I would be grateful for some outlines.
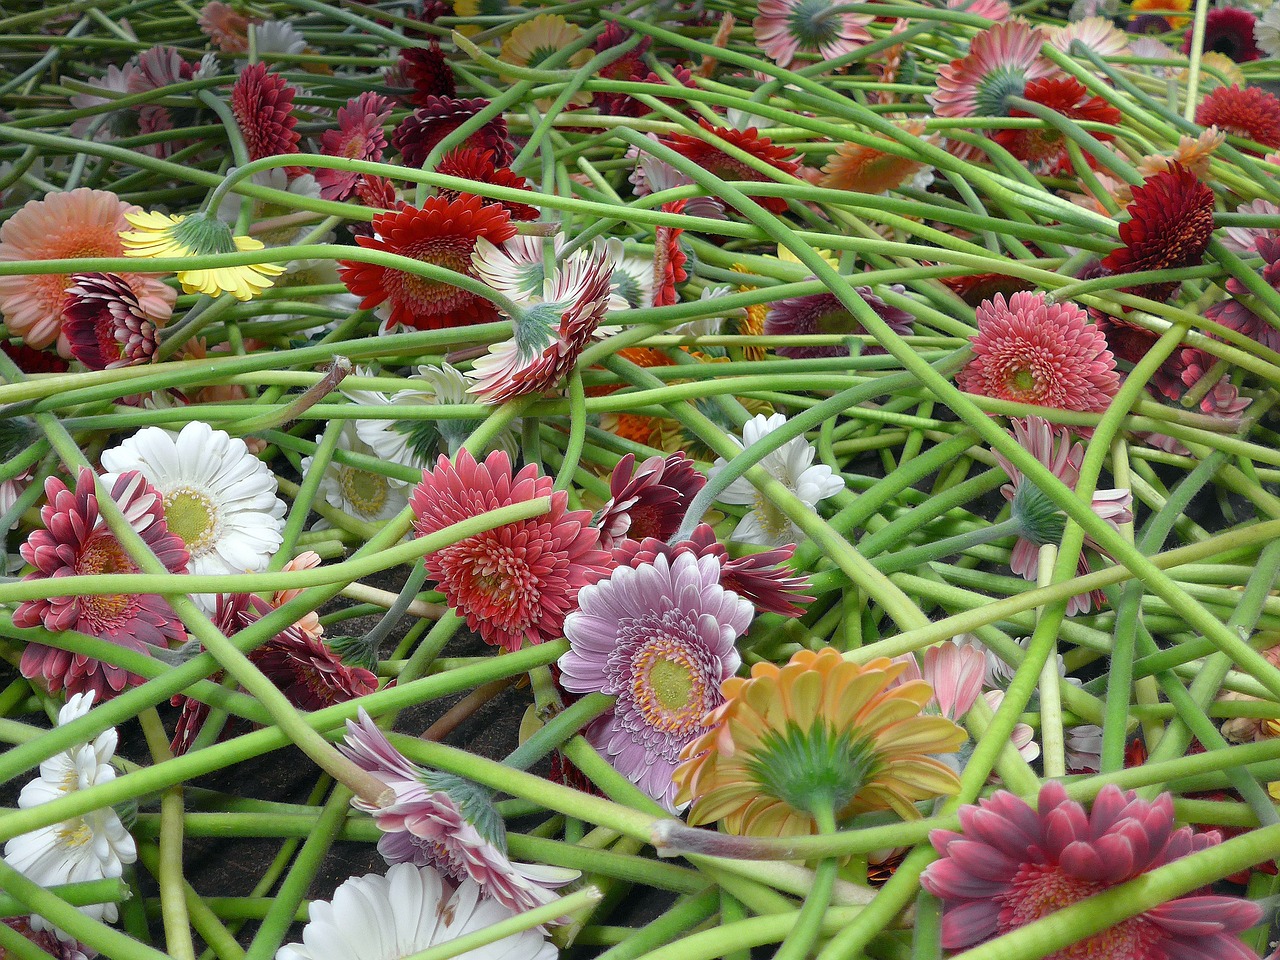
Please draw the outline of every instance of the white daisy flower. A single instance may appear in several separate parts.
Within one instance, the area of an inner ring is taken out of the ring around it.
[[[8,865],[43,887],[121,877],[124,865],[137,861],[136,845],[115,811],[107,807],[9,839],[4,848],[4,860]],[[17,804],[24,810],[116,778],[110,763],[118,743],[115,729],[102,732],[92,744],[80,744],[41,762],[40,777],[23,786]],[[72,696],[58,714],[59,727],[88,713],[95,694],[90,692]],[[88,917],[113,923],[118,915],[116,903],[103,903],[78,907]],[[52,930],[65,939],[70,939],[38,916],[32,916],[29,923],[34,930]]]
[[[182,538],[190,553],[189,572],[195,575],[261,572],[281,545],[286,505],[277,496],[277,481],[265,464],[249,453],[244,441],[199,421],[191,421],[177,434],[155,427],[144,428],[123,443],[101,453],[103,469],[114,474],[136,469],[162,494],[168,530]]]
[[[496,924],[515,915],[511,909],[491,899],[481,899],[479,886],[468,878],[453,892],[432,868],[403,863],[392,865],[385,876],[373,874],[350,878],[338,887],[331,902],[312,901],[309,922],[302,931],[302,942],[283,945],[274,960],[398,960]],[[458,956],[467,960],[554,960],[559,952],[536,927]]]
[[[359,520],[370,523],[385,521],[397,515],[408,504],[403,484],[380,473],[367,471],[331,460],[325,469],[318,492],[330,505]],[[370,456],[377,456],[376,452],[357,437],[357,421],[347,421],[342,428],[337,445],[339,450]],[[301,462],[301,471],[304,479],[309,473],[315,457],[305,457]],[[329,524],[323,519],[315,524],[316,529],[325,529]]]
[[[802,436],[790,440],[764,457],[758,464],[810,508],[844,489],[844,480],[823,464],[814,465],[816,449]],[[724,503],[749,505],[753,508],[739,524],[730,538],[735,541],[770,546],[778,546],[798,542],[803,535],[778,507],[770,501],[745,478],[741,477],[732,482],[717,498]],[[788,420],[782,413],[768,416],[761,414],[745,425],[743,431],[744,446],[750,446],[761,438],[782,428]],[[709,476],[713,478],[727,463],[721,458],[715,462]]]
[[[1273,3],[1256,21],[1254,27],[1254,39],[1257,44],[1269,58],[1280,57],[1280,3]]]

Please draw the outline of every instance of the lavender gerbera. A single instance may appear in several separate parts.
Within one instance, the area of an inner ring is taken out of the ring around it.
[[[703,715],[722,704],[721,682],[734,674],[742,661],[734,645],[752,620],[752,603],[720,586],[721,566],[718,558],[682,553],[671,559],[661,555],[638,567],[618,567],[607,580],[580,590],[578,610],[565,619],[565,634],[572,647],[559,661],[564,688],[577,693],[600,692],[618,697],[615,707],[588,726],[585,736],[622,773],[673,812],[677,787],[671,778],[682,749],[700,733]]]

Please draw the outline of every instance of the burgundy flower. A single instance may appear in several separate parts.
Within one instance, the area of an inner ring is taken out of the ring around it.
[[[464,99],[436,96],[425,96],[421,107],[401,122],[392,134],[392,142],[401,153],[405,166],[412,168],[421,168],[434,147],[449,134],[490,104],[482,98]],[[491,119],[457,146],[470,146],[492,151],[498,164],[507,164],[514,155],[507,137],[507,124],[500,115]]]
[[[1203,51],[1223,54],[1239,64],[1259,59],[1263,56],[1255,40],[1255,27],[1257,20],[1254,14],[1243,8],[1224,6],[1210,8],[1207,12],[1203,41]],[[1193,40],[1193,29],[1187,29],[1181,51],[1185,54],[1190,54]]]
[[[1265,319],[1247,306],[1248,289],[1237,279],[1233,277],[1227,280],[1226,288],[1231,297],[1205,309],[1205,316],[1213,320],[1254,339],[1271,350],[1280,350],[1280,331]],[[1261,236],[1256,240],[1255,251],[1263,256],[1262,278],[1271,286],[1280,291],[1280,236]]]
[[[239,76],[231,91],[231,106],[247,148],[250,160],[280,155],[297,154],[300,136],[295,129],[297,121],[293,114],[293,100],[296,90],[279,74],[269,72],[265,64],[259,62],[248,66]],[[301,168],[285,168],[291,177],[301,174]]]
[[[456,84],[453,72],[437,41],[432,39],[429,47],[406,47],[401,51],[397,66],[399,76],[412,91],[405,98],[412,106],[424,107],[431,106],[427,98],[436,97],[454,98],[456,94]]]
[[[766,336],[833,334],[865,335],[867,331],[833,293],[821,293],[775,300],[769,307],[763,331]],[[858,287],[857,291],[867,305],[900,335],[910,335],[914,318],[904,310],[890,306],[872,292],[870,287]],[[780,346],[774,351],[780,356],[796,359],[849,356],[848,346],[832,345],[828,346]],[[869,341],[863,354],[882,354],[886,351],[873,341]],[[895,292],[901,292],[903,288],[896,285]]]
[[[626,454],[613,469],[610,484],[611,497],[594,519],[601,532],[601,546],[613,551],[625,541],[640,541],[652,538],[663,542],[676,532],[693,498],[706,483],[706,478],[682,451],[664,458],[660,455],[651,456],[637,468],[634,454]]]
[[[73,275],[64,302],[62,332],[67,338],[71,354],[91,370],[111,369],[150,362],[157,345],[157,330],[169,317],[148,314],[127,282],[116,274],[89,273]]]

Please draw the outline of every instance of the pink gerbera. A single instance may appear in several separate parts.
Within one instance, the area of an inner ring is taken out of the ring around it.
[[[158,330],[168,320],[168,313],[158,317],[148,315],[127,283],[117,274],[88,273],[74,275],[66,294],[63,328],[72,355],[91,370],[110,369],[150,362],[158,341]]]
[[[596,516],[596,524],[601,531],[601,545],[612,551],[626,541],[638,542],[650,537],[664,541],[676,532],[692,499],[706,483],[706,478],[682,451],[664,458],[660,455],[651,456],[637,468],[634,454],[626,454],[613,469],[610,485],[611,497]]]
[[[495,450],[480,464],[463,448],[455,465],[441,455],[434,470],[426,472],[409,499],[420,537],[497,508],[549,495],[551,500],[550,512],[527,520],[513,522],[464,539],[425,556],[426,569],[448,601],[487,642],[514,651],[525,641],[535,644],[560,637],[565,615],[574,608],[579,589],[609,574],[610,554],[598,548],[598,532],[592,525],[589,510],[568,511],[566,491],[554,491],[551,477],[540,476],[536,464],[528,464],[514,476],[507,452]]]
[[[1039,53],[1046,38],[1038,30],[1020,19],[996,24],[975,36],[965,57],[956,59],[938,71],[936,92],[926,97],[939,117],[981,116],[996,117],[1009,115],[1008,101],[1012,97],[1021,96],[1028,82],[1057,73],[1057,68]]]
[[[600,692],[618,697],[614,708],[587,726],[585,737],[625,776],[673,812],[677,788],[672,776],[683,748],[703,732],[702,718],[725,701],[719,685],[734,674],[742,661],[734,645],[755,614],[751,602],[721,587],[721,567],[714,557],[681,553],[670,560],[664,555],[638,567],[618,567],[608,580],[581,590],[578,610],[565,619],[564,632],[572,647],[559,661],[564,689],[577,693]]]
[[[1012,516],[1021,523],[1021,532],[1012,552],[1010,566],[1012,571],[1028,580],[1036,581],[1039,547],[1059,543],[1065,524],[1064,515],[1053,501],[998,452],[993,452],[996,459],[1011,481],[1001,487],[1001,493],[1011,504]],[[1038,416],[1012,420],[1013,433],[1020,445],[1068,487],[1074,490],[1084,456],[1083,446],[1078,442],[1073,444],[1067,428],[1055,426]],[[1132,495],[1128,489],[1094,490],[1091,506],[1094,512],[1114,527],[1132,520]],[[1080,594],[1068,600],[1067,615],[1089,611],[1092,601],[1101,604],[1104,598],[1099,590],[1091,594]],[[1082,576],[1090,572],[1087,557],[1081,552],[1077,573]],[[1101,548],[1086,536],[1085,545],[1101,553]]]
[[[1254,303],[1246,286],[1234,276],[1226,280],[1226,289],[1230,297],[1203,310],[1206,317],[1256,340],[1271,350],[1280,349],[1280,331],[1265,317],[1255,312],[1250,305]],[[1254,244],[1254,251],[1263,257],[1262,278],[1275,289],[1280,290],[1280,234],[1258,236]]]
[[[251,20],[248,15],[219,0],[211,0],[201,8],[198,20],[199,28],[221,52],[231,54],[242,54],[248,51],[248,30]]]
[[[933,692],[925,712],[936,712],[949,719],[956,720],[964,716],[973,705],[982,689],[987,670],[987,658],[982,648],[969,644],[958,644],[951,639],[927,648],[923,657],[923,669],[915,655],[910,653],[894,658],[894,663],[904,663],[907,669],[896,679],[892,686],[897,686],[910,681],[923,680],[928,683]]]
[[[391,103],[387,98],[367,90],[337,110],[338,129],[324,131],[321,135],[321,153],[328,156],[375,162],[380,161],[387,142],[383,126],[391,113]],[[345,200],[355,192],[359,174],[353,171],[324,168],[317,168],[315,177],[321,188],[321,198],[332,200]]]
[[[957,377],[958,386],[967,392],[1010,401],[1072,411],[1098,411],[1106,408],[1120,385],[1114,360],[1103,334],[1089,319],[1088,312],[1071,302],[1049,303],[1044,293],[1020,292],[1012,294],[1007,303],[1001,294],[981,304],[977,310],[978,332],[971,340],[975,356]]]
[[[44,483],[48,503],[40,510],[44,529],[34,531],[20,550],[21,557],[37,569],[24,579],[35,580],[81,575],[138,573],[139,568],[100,515],[93,471],[81,469],[74,491],[52,476]],[[13,625],[20,627],[42,626],[51,631],[76,631],[145,653],[148,644],[167,646],[168,641],[185,639],[184,628],[163,596],[144,594],[72,595],[23,602],[13,613]],[[160,495],[136,470],[101,478],[130,525],[170,573],[186,573],[189,556],[182,539],[169,532]],[[28,678],[42,677],[52,692],[65,688],[69,695],[95,690],[99,702],[143,680],[123,669],[78,654],[33,643],[22,653],[21,672]]]
[[[28,202],[0,227],[0,262],[67,259],[85,257],[120,257],[125,254],[119,232],[131,229],[124,215],[141,209],[120,200],[114,193],[84,187],[67,192],[50,194],[42,200]],[[42,349],[60,338],[66,289],[73,283],[70,274],[0,276],[0,311],[10,334],[20,337],[29,346]],[[121,275],[148,316],[170,316],[177,293],[151,274],[127,273]],[[59,344],[65,356],[66,344],[64,339]]]
[[[837,0],[760,0],[753,26],[755,38],[761,49],[781,67],[789,67],[797,53],[817,54],[824,60],[834,59],[871,42],[873,36],[864,28],[874,20],[872,16],[854,12],[852,7]]]
[[[231,106],[251,160],[280,155],[297,154],[300,136],[295,129],[297,121],[293,114],[293,101],[296,91],[284,78],[277,74],[269,72],[265,64],[260,62],[248,66],[239,76],[231,90]],[[300,174],[302,168],[286,168],[292,177]]]
[[[1173,800],[1167,791],[1151,803],[1109,784],[1098,793],[1090,812],[1068,798],[1063,784],[1052,780],[1041,787],[1037,809],[1005,790],[958,811],[962,831],[934,830],[928,838],[942,858],[928,866],[921,878],[923,888],[943,900],[942,947],[953,951],[988,941],[1195,852],[1217,844],[1222,839],[1216,831],[1197,835],[1190,827],[1174,828]],[[1046,960],[1113,957],[1128,960],[1257,960],[1257,955],[1239,941],[1238,935],[1262,920],[1262,907],[1238,896],[1192,895],[1173,899],[1046,956]]]

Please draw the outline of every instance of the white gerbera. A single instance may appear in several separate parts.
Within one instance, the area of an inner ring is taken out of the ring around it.
[[[1280,3],[1274,3],[1255,21],[1254,30],[1254,39],[1257,44],[1269,58],[1280,57]]]
[[[348,879],[336,889],[331,902],[315,901],[310,906],[310,921],[303,929],[301,943],[283,945],[276,954],[276,960],[398,960],[496,924],[515,915],[511,909],[491,899],[481,899],[479,886],[468,878],[452,893],[433,868],[403,863],[392,865],[385,876],[373,874]],[[458,956],[467,960],[553,960],[559,953],[538,929],[530,929]]]
[[[189,572],[195,575],[261,572],[281,544],[286,506],[277,496],[277,481],[266,465],[249,453],[244,441],[199,421],[191,421],[177,434],[155,427],[144,428],[123,443],[101,453],[103,468],[113,474],[136,469],[162,494],[168,530],[182,538],[190,553]]]
[[[372,523],[388,520],[398,514],[408,503],[403,484],[380,473],[363,470],[331,459],[326,467],[318,491],[330,505],[362,521]],[[377,456],[376,452],[357,437],[356,421],[348,421],[342,426],[337,445],[339,450],[370,456]],[[304,479],[309,473],[315,458],[306,457],[301,462],[301,471]],[[329,525],[322,519],[315,526],[321,530]]]
[[[814,465],[815,448],[801,436],[790,440],[764,457],[758,464],[810,508],[844,489],[844,481],[825,464]],[[740,477],[732,482],[718,497],[724,503],[750,505],[754,507],[738,525],[731,538],[736,541],[769,546],[780,546],[798,541],[802,536],[801,532],[781,510],[761,493],[745,478]],[[761,438],[782,428],[788,419],[780,413],[767,417],[761,414],[745,425],[743,431],[744,446],[750,446]],[[709,476],[713,478],[727,463],[721,458],[715,462]]]
[[[4,862],[42,887],[120,877],[124,866],[136,860],[136,844],[115,812],[109,806],[10,839],[4,847]],[[116,730],[110,729],[100,734],[92,744],[80,744],[41,762],[39,777],[25,785],[18,798],[19,808],[27,809],[116,778],[110,763],[117,744]],[[59,727],[88,713],[95,695],[92,691],[71,697],[58,715]],[[118,915],[114,902],[78,907],[90,918],[114,922]],[[30,923],[34,930],[52,930],[65,939],[70,939],[38,916],[31,916]]]

